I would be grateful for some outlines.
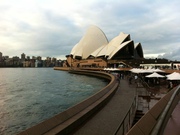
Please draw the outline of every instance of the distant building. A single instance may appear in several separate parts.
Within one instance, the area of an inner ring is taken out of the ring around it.
[[[0,53],[0,61],[4,60],[3,59],[3,57],[1,56],[3,56],[1,52]]]
[[[52,57],[47,57],[46,60],[46,67],[52,67],[51,58]]]
[[[62,66],[62,63],[55,58],[47,57],[46,60],[42,60],[42,57],[40,56],[34,57],[36,56],[32,56],[32,59],[30,59],[30,56],[27,56],[27,59],[26,56],[23,52],[21,55],[21,58],[20,58],[17,56],[15,56],[11,58],[8,57],[10,56],[3,56],[3,55],[0,51],[0,67],[47,67]]]
[[[4,59],[9,59],[9,56],[3,56]]]
[[[36,59],[36,57],[34,56],[32,56],[32,59]]]
[[[36,59],[40,61],[42,60],[41,56],[38,56]]]
[[[29,61],[30,60],[30,56],[27,56],[27,60]]]
[[[25,61],[25,58],[26,56],[23,52],[21,55],[21,61]]]
[[[1,52],[0,53],[0,67],[3,67],[4,65],[3,56]]]
[[[23,67],[31,67],[31,62],[29,61],[23,61]]]
[[[5,61],[5,66],[8,67],[12,67],[14,63],[13,60],[13,58],[9,58],[5,59],[4,63]]]
[[[19,67],[21,63],[20,60],[20,58],[16,56],[15,56],[11,59],[13,59],[13,67]]]
[[[35,67],[42,67],[42,62],[40,60],[36,60],[35,63]]]

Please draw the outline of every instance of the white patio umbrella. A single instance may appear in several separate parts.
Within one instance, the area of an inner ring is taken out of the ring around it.
[[[107,71],[111,70],[109,69],[111,68],[106,68]]]
[[[167,80],[180,80],[180,73],[175,72],[169,75],[167,75]]]
[[[166,72],[165,71],[158,69],[153,69],[153,72],[160,72],[158,73],[162,72]]]
[[[114,68],[109,68],[110,71],[114,71]]]
[[[142,70],[137,68],[132,68],[134,69],[128,70],[134,73],[138,73],[136,74],[141,73]]]
[[[105,70],[107,70],[107,68],[102,69]]]
[[[179,74],[178,72],[174,72],[168,75],[165,76],[168,77],[175,76]]]
[[[151,69],[142,69],[140,73],[153,73],[153,70]]]
[[[164,78],[165,76],[159,74],[155,72],[151,74],[144,77],[153,78]]]
[[[115,68],[113,68],[113,71],[119,71],[121,69]]]

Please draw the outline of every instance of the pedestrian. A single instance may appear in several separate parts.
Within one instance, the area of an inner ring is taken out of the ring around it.
[[[170,89],[174,88],[173,87],[173,84],[170,80]]]
[[[132,77],[130,77],[129,80],[129,84],[133,84],[132,83],[131,80],[132,82]]]
[[[134,75],[135,83],[137,83],[138,76],[136,74],[135,77]]]
[[[117,73],[116,78],[119,83],[120,83],[120,77],[119,73]]]

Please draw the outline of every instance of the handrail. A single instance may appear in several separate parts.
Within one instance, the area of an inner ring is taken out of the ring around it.
[[[155,126],[155,127],[152,132],[151,135],[162,135],[165,128],[165,126],[166,126],[170,116],[172,113],[174,109],[179,101],[180,100],[176,100],[176,96],[178,96],[180,92],[180,85],[179,85],[171,97],[164,110],[160,116],[156,125]]]
[[[129,110],[127,112],[124,118],[117,128],[113,135],[117,135],[119,131],[121,128],[122,126],[123,128],[122,135],[123,135],[127,132],[125,132],[125,121],[128,116],[129,116],[128,123],[126,123],[126,124],[131,125],[133,121],[135,113],[136,109],[133,108],[133,106],[135,106],[136,108],[137,104],[137,96],[135,96],[131,106]],[[132,121],[131,120],[130,116],[132,116],[133,117]],[[134,109],[135,111],[132,111],[132,109]],[[129,128],[131,127],[130,125]],[[131,113],[132,112],[132,115]]]

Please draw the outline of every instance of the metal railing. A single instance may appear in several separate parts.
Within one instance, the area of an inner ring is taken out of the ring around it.
[[[131,127],[134,119],[137,106],[137,98],[138,100],[137,96],[135,96],[132,104],[130,108],[126,114],[124,118],[117,128],[113,135],[117,135],[118,134],[122,135],[126,134]]]

